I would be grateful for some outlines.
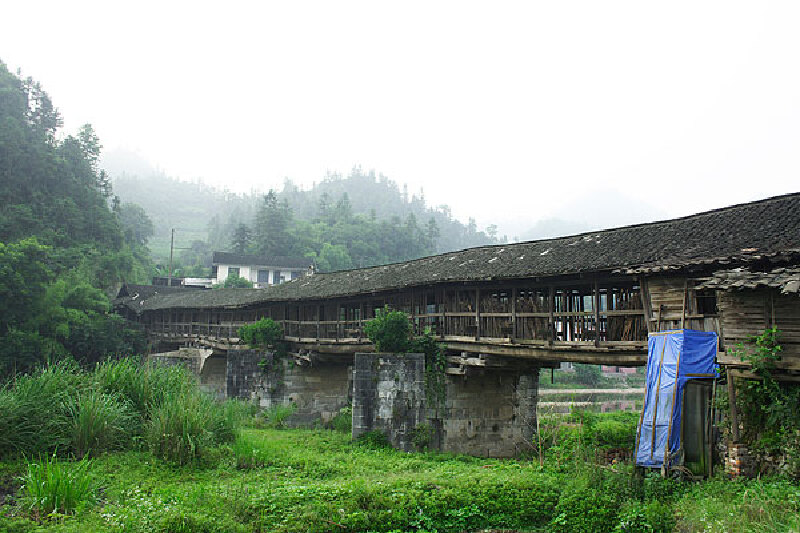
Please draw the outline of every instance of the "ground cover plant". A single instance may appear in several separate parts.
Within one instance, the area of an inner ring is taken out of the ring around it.
[[[245,429],[233,444],[216,447],[207,460],[182,466],[156,458],[146,449],[109,453],[92,459],[90,475],[97,488],[97,502],[72,515],[38,521],[19,504],[0,507],[0,530],[17,531],[229,532],[350,531],[405,531],[454,532],[493,529],[520,531],[624,531],[628,532],[705,531],[795,531],[799,525],[800,486],[782,479],[733,482],[721,479],[695,484],[677,482],[652,474],[638,480],[629,465],[600,465],[579,461],[558,465],[550,457],[542,467],[537,460],[495,460],[430,452],[410,454],[367,443],[352,442],[347,434],[331,430]],[[78,462],[61,462],[63,468],[82,468]],[[14,469],[14,463],[5,463],[4,469]]]

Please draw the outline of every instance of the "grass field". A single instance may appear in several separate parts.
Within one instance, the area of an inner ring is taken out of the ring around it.
[[[231,445],[221,446],[198,463],[179,467],[155,458],[150,452],[132,451],[105,454],[90,461],[88,470],[94,497],[73,515],[35,516],[13,497],[1,508],[0,531],[242,532],[337,531],[470,531],[488,529],[527,531],[717,531],[797,531],[800,526],[800,487],[783,480],[739,482],[716,480],[696,485],[651,478],[637,482],[625,465],[599,467],[576,461],[555,463],[548,458],[543,468],[537,460],[492,460],[433,453],[409,454],[350,442],[348,434],[323,430],[247,430]],[[5,462],[0,472],[6,492],[19,492],[18,476],[25,475],[26,462]],[[80,463],[64,461],[65,468],[80,468]]]

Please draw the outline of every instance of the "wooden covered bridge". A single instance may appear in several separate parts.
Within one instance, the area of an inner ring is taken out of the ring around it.
[[[237,329],[242,325],[268,316],[279,322],[296,351],[350,354],[371,349],[363,333],[363,324],[374,317],[375,310],[387,306],[409,313],[418,334],[428,328],[452,351],[496,355],[549,362],[570,361],[603,364],[642,365],[646,360],[647,333],[683,327],[718,332],[722,336],[721,351],[773,324],[783,330],[787,370],[800,370],[788,357],[796,354],[800,336],[800,194],[792,194],[672,220],[523,243],[474,248],[396,264],[316,275],[264,289],[170,290],[126,286],[117,304],[127,316],[142,323],[155,341],[204,344],[210,347],[232,347],[238,344]]]
[[[479,247],[395,264],[309,276],[265,289],[169,290],[131,286],[124,287],[116,308],[145,327],[155,346],[193,345],[212,348],[221,353],[239,349],[238,327],[266,316],[280,322],[297,361],[314,357],[351,361],[354,353],[372,351],[362,327],[383,306],[408,312],[418,334],[429,328],[451,353],[449,374],[465,374],[472,367],[509,367],[534,369],[564,361],[631,366],[645,364],[648,333],[683,328],[714,331],[720,335],[719,362],[746,371],[746,364],[729,352],[731,347],[773,325],[782,331],[783,357],[778,366],[784,379],[797,379],[800,374],[800,192],[670,220],[523,243]]]

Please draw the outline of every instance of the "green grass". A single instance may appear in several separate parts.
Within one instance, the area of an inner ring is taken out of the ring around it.
[[[69,517],[36,523],[21,505],[0,508],[0,531],[240,532],[429,531],[450,532],[501,529],[520,531],[671,531],[796,531],[800,506],[800,486],[781,480],[734,482],[715,479],[703,484],[680,483],[651,476],[637,482],[629,465],[601,466],[574,462],[566,467],[549,460],[540,468],[538,461],[486,459],[439,453],[407,453],[353,443],[346,434],[330,430],[247,429],[231,444],[213,448],[203,461],[184,466],[158,459],[146,451],[128,451],[103,455],[92,460],[91,475],[97,487],[98,502]],[[15,466],[7,463],[0,471],[7,472]]]
[[[95,500],[93,483],[89,472],[90,462],[87,458],[74,463],[63,462],[54,457],[46,457],[41,461],[29,463],[25,474],[21,479],[23,484],[20,490],[20,507],[28,512],[33,517],[39,519],[57,514],[62,515],[72,514],[81,508],[92,504]]]

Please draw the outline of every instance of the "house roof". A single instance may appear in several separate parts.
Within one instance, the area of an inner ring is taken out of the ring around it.
[[[644,273],[677,269],[699,264],[729,264],[733,262],[750,262],[769,256],[800,254],[800,192],[674,219],[579,234],[571,236],[512,244],[478,247],[394,264],[308,276],[283,284],[261,289],[233,289],[157,295],[149,299],[140,309],[244,306],[271,301],[306,300],[348,296],[444,282],[471,282],[554,276],[594,272]]]
[[[146,285],[129,284],[125,283],[121,288],[114,302],[116,306],[124,306],[136,311],[140,311],[145,301],[159,294],[174,294],[189,291],[194,291],[199,288],[194,287],[172,286]]]
[[[785,294],[800,294],[800,267],[780,267],[765,271],[756,271],[745,268],[740,268],[717,271],[707,278],[703,279],[698,288],[719,289],[723,290],[738,289],[778,288]]]
[[[273,256],[267,257],[216,251],[212,255],[212,264],[216,265],[220,264],[250,266],[252,265],[285,268],[307,268],[313,263],[313,259],[302,257]]]

